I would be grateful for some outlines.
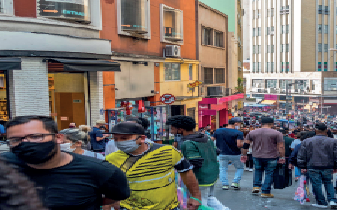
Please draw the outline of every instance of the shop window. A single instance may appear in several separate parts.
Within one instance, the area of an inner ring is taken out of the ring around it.
[[[215,83],[224,83],[224,78],[223,80],[224,74],[225,69],[215,69],[215,78],[216,76],[215,81]]]
[[[276,79],[274,80],[266,80],[266,84],[265,82],[266,85],[266,88],[277,88],[277,80]]]
[[[90,6],[91,0],[70,0],[66,1],[52,0],[37,0],[37,14],[42,17],[44,17],[56,19],[60,19],[64,21],[81,23],[86,24],[92,23],[91,22],[91,18],[90,13],[91,15]]]
[[[189,80],[193,80],[193,65],[191,64],[189,64]]]
[[[195,107],[191,108],[188,108],[187,111],[187,116],[191,117],[191,118],[195,119],[196,109]]]
[[[180,69],[181,67],[179,63],[164,63],[165,71],[165,79],[166,81],[179,80],[181,79],[180,72],[181,72]]]
[[[213,84],[213,68],[204,68],[204,83],[207,84]]]
[[[337,91],[337,78],[324,78],[324,91]]]
[[[2,71],[0,71],[0,124],[5,125],[1,122],[4,121],[8,121],[9,119],[7,100],[7,89],[6,78],[6,74]],[[1,0],[0,1],[1,3]]]
[[[213,45],[212,42],[213,44],[212,35],[212,29],[210,28],[202,27],[202,44],[205,45]]]
[[[214,31],[214,46],[219,47],[223,47],[223,33],[221,32]]]
[[[161,26],[162,31],[161,36],[161,42],[176,43],[182,44],[183,40],[183,11],[172,8],[165,5],[161,4],[161,21],[162,19]]]

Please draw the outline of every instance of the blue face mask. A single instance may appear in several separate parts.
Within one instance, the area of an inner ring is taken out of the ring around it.
[[[174,137],[174,141],[176,142],[180,142],[182,139],[182,135],[180,134],[176,134]]]
[[[136,140],[130,140],[126,141],[122,141],[116,142],[115,141],[117,148],[126,153],[130,153],[135,151],[136,150],[141,146],[136,143]]]

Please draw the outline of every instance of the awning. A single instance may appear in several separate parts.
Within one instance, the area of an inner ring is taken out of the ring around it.
[[[0,58],[0,70],[21,70],[21,58]]]
[[[66,59],[62,59],[48,58],[50,59],[45,59],[45,61],[61,63],[63,64],[63,70],[66,71],[89,71],[87,72],[94,71],[114,71],[119,72],[121,71],[120,64],[121,63],[107,61],[99,60],[84,60]]]
[[[261,104],[268,105],[273,105],[278,101],[272,100],[265,100],[261,102]]]

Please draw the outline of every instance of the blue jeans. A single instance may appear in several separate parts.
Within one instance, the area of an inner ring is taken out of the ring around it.
[[[219,159],[220,165],[220,178],[223,186],[228,185],[229,185],[228,178],[228,162],[231,161],[232,161],[232,163],[236,169],[235,178],[234,176],[233,183],[240,183],[241,178],[244,171],[244,164],[240,161],[241,155],[220,155],[220,161]]]
[[[295,168],[295,177],[298,178],[301,176],[301,169],[297,167],[293,167]]]
[[[326,200],[325,202],[325,197],[322,192],[322,182],[324,185],[325,189],[327,193],[327,196],[328,202],[333,201],[337,202],[336,201],[335,196],[335,194],[332,181],[333,179],[333,170],[331,169],[309,169],[309,174],[312,184],[313,192],[315,195],[317,203],[321,205],[327,205]]]
[[[271,190],[271,186],[273,182],[273,178],[274,172],[277,166],[277,158],[253,158],[255,167],[254,178],[253,187],[260,187],[262,191],[263,194],[270,194]],[[265,172],[265,177],[263,185],[262,184],[262,180],[263,172]]]

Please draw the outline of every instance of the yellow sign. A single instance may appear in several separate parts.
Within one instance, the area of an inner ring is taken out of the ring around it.
[[[194,88],[199,86],[203,83],[199,81],[196,81],[196,82],[188,84],[188,88]]]

